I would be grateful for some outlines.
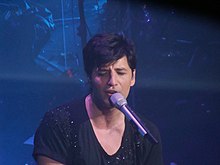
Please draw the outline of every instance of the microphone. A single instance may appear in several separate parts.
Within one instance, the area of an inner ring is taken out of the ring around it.
[[[145,126],[140,119],[135,113],[128,105],[127,100],[119,93],[114,93],[110,98],[111,103],[117,108],[124,113],[124,114],[128,119],[128,120],[133,122],[137,128],[140,134],[144,137],[147,135],[149,135],[155,143],[158,143],[158,141],[150,132]]]

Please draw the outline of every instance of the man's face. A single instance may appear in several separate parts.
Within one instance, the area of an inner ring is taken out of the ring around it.
[[[135,70],[132,74],[132,71],[128,64],[127,57],[125,56],[115,62],[101,67],[93,70],[91,78],[92,94],[93,100],[99,108],[110,108],[112,107],[109,101],[109,98],[113,93],[118,92],[122,94],[126,99],[128,95],[130,90],[130,87],[134,85],[135,83]]]

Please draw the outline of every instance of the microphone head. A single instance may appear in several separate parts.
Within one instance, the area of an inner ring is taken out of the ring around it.
[[[115,93],[111,95],[110,100],[113,105],[117,108],[120,109],[122,106],[127,104],[127,102],[125,98],[123,98],[125,97],[120,94],[122,93]]]

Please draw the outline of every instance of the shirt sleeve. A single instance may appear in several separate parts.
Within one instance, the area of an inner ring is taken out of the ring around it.
[[[36,161],[37,156],[42,155],[40,156],[45,156],[61,163],[66,163],[68,146],[68,139],[65,137],[68,136],[67,129],[66,127],[65,129],[65,123],[61,117],[57,114],[52,111],[48,111],[44,116],[44,117],[36,131],[34,139],[34,143],[33,156]]]

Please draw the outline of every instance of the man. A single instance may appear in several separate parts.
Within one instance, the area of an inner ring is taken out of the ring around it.
[[[83,50],[84,68],[89,80],[91,88],[90,93],[83,99],[76,100],[47,112],[35,134],[35,139],[33,155],[39,165],[59,165],[63,164],[72,165],[106,165],[110,164],[131,165],[162,165],[162,153],[160,137],[158,130],[151,122],[145,120],[146,126],[160,143],[155,143],[147,138],[143,137],[138,133],[136,128],[126,119],[124,114],[110,103],[109,99],[112,94],[119,92],[127,99],[130,89],[135,84],[136,68],[136,61],[134,45],[122,34],[109,33],[107,34],[97,34],[89,41]]]

